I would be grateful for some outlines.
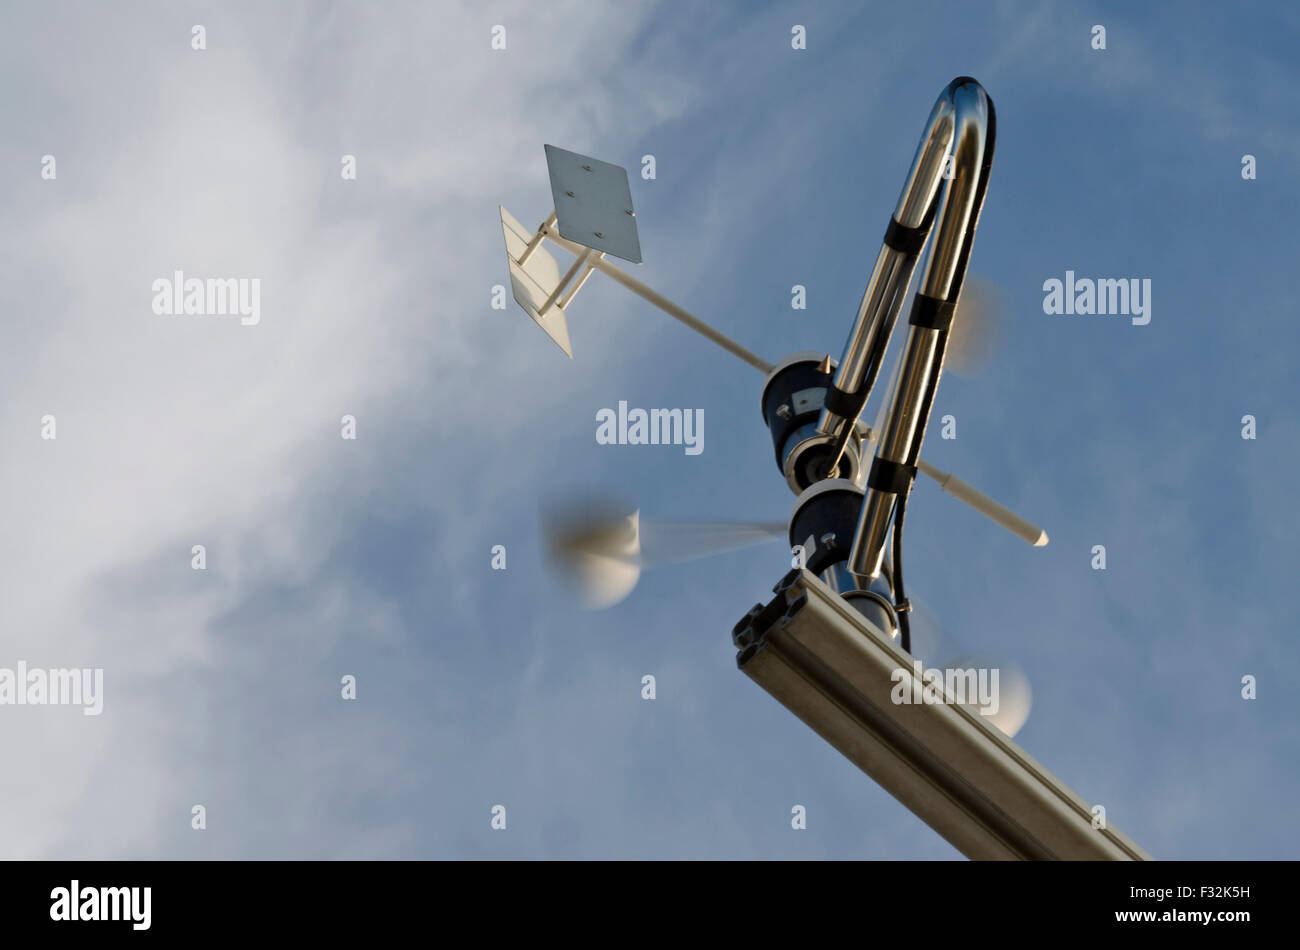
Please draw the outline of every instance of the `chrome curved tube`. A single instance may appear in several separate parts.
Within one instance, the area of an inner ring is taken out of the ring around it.
[[[910,220],[924,220],[926,195],[944,184],[931,251],[919,294],[956,306],[985,194],[992,161],[996,122],[992,101],[977,81],[964,77],[951,82],[931,116],[940,121],[928,128],[899,203],[900,212],[910,214]],[[915,467],[941,371],[948,330],[910,324],[897,383],[873,468],[885,474],[901,465]],[[869,476],[859,524],[849,562],[851,571],[866,578],[878,577],[898,492],[890,489],[887,477],[874,487]],[[882,355],[897,315],[898,300],[892,312],[883,309],[873,327],[868,327],[864,338],[870,352]],[[942,179],[942,163],[949,141],[952,145],[952,179]],[[940,141],[944,144],[937,163],[930,157]],[[951,110],[950,126],[945,119],[945,96]],[[822,422],[834,427],[842,424],[824,416]],[[849,349],[859,342],[850,334]],[[899,297],[906,291],[906,283],[898,291]],[[898,223],[910,226],[907,218]]]
[[[920,248],[908,254],[883,242],[839,364],[834,386],[842,393],[864,399],[874,382],[919,256]],[[942,183],[943,163],[953,138],[955,112],[954,93],[961,84],[970,81],[962,77],[950,83],[936,100],[915,153],[893,215],[893,220],[906,228],[928,230],[937,194]],[[819,432],[834,438],[841,452],[856,419],[826,409],[819,420]]]

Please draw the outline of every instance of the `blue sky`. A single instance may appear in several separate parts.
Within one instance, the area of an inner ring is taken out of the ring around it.
[[[933,413],[957,416],[956,440],[928,439],[924,454],[1047,528],[1050,546],[1033,550],[922,482],[908,507],[907,584],[964,647],[1022,664],[1034,684],[1034,709],[1017,741],[1156,858],[1295,858],[1300,850],[1290,793],[1297,779],[1293,578],[1297,564],[1295,302],[1289,290],[1300,144],[1292,96],[1298,15],[1285,5],[929,4],[596,4],[277,4],[17,7],[1,40],[5,276],[3,369],[5,630],[0,662],[105,667],[104,715],[91,719],[65,709],[1,709],[0,837],[12,857],[955,858],[957,853],[735,669],[729,630],[787,569],[780,544],[652,570],[620,606],[585,614],[555,584],[538,546],[538,503],[595,486],[635,497],[646,521],[784,520],[792,507],[758,411],[760,377],[598,275],[571,308],[572,363],[515,308],[492,310],[491,287],[507,282],[496,204],[532,226],[549,211],[543,142],[629,167],[645,262],[634,274],[771,360],[805,348],[839,354],[926,114],[952,76],[975,75],[998,105],[997,156],[970,268],[1003,299],[1000,346],[981,376],[945,374]],[[150,281],[173,271],[262,278],[262,323],[154,316]],[[704,409],[705,451],[595,444],[595,412],[618,404]],[[1152,321],[1044,315],[1042,283],[1065,274],[1152,280]],[[58,415],[57,442],[37,438],[42,414]],[[189,569],[194,543],[208,545],[209,570]],[[357,181],[339,179],[342,154],[358,156]],[[357,416],[357,441],[338,438],[343,413]],[[807,806],[808,830],[790,830],[791,805]],[[208,50],[189,49],[193,23],[207,26]],[[342,675],[357,676],[357,701],[338,698]],[[791,285],[807,286],[808,310],[790,309]],[[643,154],[657,157],[654,182],[635,175]],[[507,50],[488,48],[493,24],[507,26]],[[794,23],[807,26],[808,50],[789,48]],[[507,830],[489,828],[492,805],[508,807]],[[57,181],[38,176],[45,153],[58,157]],[[1242,155],[1257,156],[1258,180],[1241,180]],[[1092,545],[1106,545],[1108,570],[1090,569]],[[490,570],[494,544],[507,546],[508,570]],[[190,829],[193,804],[207,807],[208,830]],[[1092,25],[1106,25],[1107,50],[1090,49]],[[658,699],[639,698],[644,674],[657,676]],[[1239,696],[1245,674],[1259,677],[1257,700]],[[1257,440],[1239,437],[1244,414],[1258,418]]]

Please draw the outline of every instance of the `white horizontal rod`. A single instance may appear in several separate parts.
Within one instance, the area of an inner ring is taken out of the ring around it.
[[[573,285],[558,302],[561,309],[566,309],[572,300],[583,287],[594,271],[594,267],[589,261],[586,266]],[[604,251],[595,253],[596,258],[604,258]]]
[[[916,465],[919,471],[936,481],[942,490],[972,507],[1006,529],[1034,546],[1045,546],[1048,542],[1048,535],[1044,531],[955,476],[936,467],[919,458]]]
[[[538,312],[540,316],[545,314],[561,295],[570,281],[574,278],[587,262],[589,257],[593,252],[590,248],[585,253],[577,257],[569,269],[564,275]]]
[[[555,225],[557,218],[556,212],[552,210],[521,254],[517,262],[521,268],[525,265],[542,241],[548,229]]]
[[[766,375],[774,366],[753,353],[648,286],[637,280],[604,258],[590,260],[592,265],[641,297]],[[589,249],[563,238],[553,226],[545,228],[545,236],[571,253],[581,255]]]

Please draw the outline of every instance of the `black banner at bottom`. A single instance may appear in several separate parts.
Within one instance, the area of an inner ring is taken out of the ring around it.
[[[462,940],[498,940],[514,933],[527,937],[618,939],[695,937],[703,925],[771,937],[787,932],[810,939],[845,928],[865,941],[887,936],[980,942],[1130,933],[1137,938],[1176,939],[1202,934],[1218,943],[1239,938],[1261,924],[1275,928],[1286,924],[1280,905],[1297,868],[1293,862],[1156,862],[1140,864],[1040,864],[788,862],[110,862],[0,862],[0,915],[7,936],[71,936],[81,939],[291,934],[296,938],[382,937],[416,932]]]

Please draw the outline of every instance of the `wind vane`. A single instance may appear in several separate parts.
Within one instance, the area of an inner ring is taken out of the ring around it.
[[[1015,699],[1013,715],[972,704],[940,682],[940,701],[916,704],[890,699],[899,676],[932,682],[912,653],[909,601],[903,589],[901,554],[905,508],[917,472],[1036,548],[1048,543],[1046,532],[919,455],[954,324],[967,316],[959,302],[994,154],[996,119],[992,101],[978,81],[960,76],[945,87],[931,111],[839,362],[820,352],[798,352],[771,364],[608,261],[607,255],[640,264],[641,251],[627,174],[621,167],[549,145],[545,146],[554,208],[535,231],[528,231],[503,207],[500,212],[514,299],[571,359],[567,307],[597,269],[765,375],[759,404],[774,445],[776,464],[797,499],[788,524],[668,526],[643,523],[637,510],[557,522],[550,529],[552,551],[596,606],[609,606],[632,591],[642,569],[657,562],[643,553],[643,540],[670,535],[678,542],[672,560],[683,560],[682,538],[696,557],[785,535],[801,564],[777,583],[773,602],[756,605],[732,630],[739,668],[959,849],[972,858],[1148,859],[1148,855],[1115,828],[1095,823],[1093,810],[1009,739],[1028,716],[1028,681]],[[860,419],[881,370],[919,259],[928,242],[932,246],[911,307],[902,353],[874,426]],[[546,240],[575,256],[562,275]]]

